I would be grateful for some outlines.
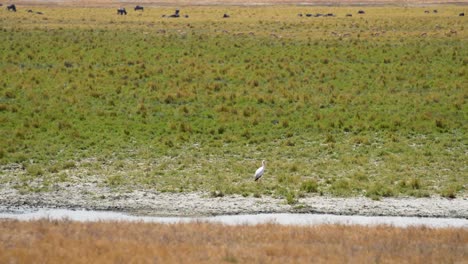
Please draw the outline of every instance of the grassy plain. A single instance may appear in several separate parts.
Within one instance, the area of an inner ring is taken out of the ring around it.
[[[55,182],[91,181],[97,179],[105,185],[123,189],[146,188],[161,191],[214,191],[218,194],[269,195],[285,197],[292,203],[301,195],[310,192],[342,196],[365,195],[373,197],[409,195],[414,196],[442,195],[448,197],[467,194],[467,107],[468,21],[458,15],[463,6],[438,6],[439,13],[424,14],[427,8],[367,7],[365,15],[358,15],[356,7],[303,7],[283,6],[261,7],[187,7],[180,10],[190,18],[168,19],[160,16],[173,13],[174,8],[149,8],[140,13],[129,10],[128,16],[117,16],[112,8],[41,7],[30,7],[45,14],[27,13],[28,7],[20,7],[17,13],[0,10],[0,165],[0,182],[12,182],[22,191],[48,191]],[[261,184],[253,184],[252,175],[263,159],[267,160],[267,173]],[[301,18],[297,13],[334,13],[337,17]],[[231,19],[221,19],[222,13],[230,13]],[[18,164],[21,169],[10,169]]]
[[[333,226],[325,225],[312,227],[282,226],[268,224],[253,226],[227,226],[203,223],[183,224],[156,224],[113,222],[83,223],[67,221],[43,221],[25,222],[2,220],[0,224],[0,262],[5,263],[137,263],[266,263],[426,263],[464,263],[467,259],[468,229],[435,229],[419,227],[397,228],[386,226],[369,227],[357,226]]]

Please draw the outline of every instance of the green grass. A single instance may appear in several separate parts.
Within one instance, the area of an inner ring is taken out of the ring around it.
[[[148,9],[143,15],[114,16],[114,9],[43,8],[45,16],[34,16],[23,11],[15,14],[2,11],[0,43],[0,164],[23,163],[29,180],[65,181],[78,174],[83,182],[95,175],[111,187],[146,188],[172,192],[187,191],[207,191],[218,195],[240,194],[247,196],[273,195],[287,198],[287,203],[294,203],[301,194],[314,192],[342,196],[366,195],[370,197],[409,195],[418,197],[436,194],[449,197],[466,194],[467,104],[468,91],[466,81],[468,60],[466,19],[457,17],[458,6],[444,6],[440,15],[425,15],[422,8],[368,8],[365,16],[343,17],[347,13],[356,13],[353,8],[320,7],[316,12],[330,10],[338,15],[334,18],[300,18],[295,14],[306,11],[301,7],[242,8],[238,7],[189,7],[183,11],[191,14],[189,19],[172,20],[160,17],[170,9]],[[260,184],[253,183],[252,176],[262,159],[268,160],[267,171]],[[2,171],[0,177],[18,178],[21,173]],[[234,15],[228,21],[218,18],[225,10]]]

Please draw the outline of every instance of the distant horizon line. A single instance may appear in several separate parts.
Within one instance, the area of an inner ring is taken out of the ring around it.
[[[429,1],[419,0],[415,1],[395,0],[348,0],[342,1],[338,0],[326,1],[307,1],[285,0],[261,0],[253,2],[245,0],[197,0],[193,1],[187,0],[174,1],[164,0],[35,0],[21,0],[15,1],[10,0],[3,3],[5,5],[9,4],[37,6],[92,7],[107,7],[128,4],[137,4],[151,6],[166,6],[170,7],[177,6],[240,6],[249,7],[272,6],[335,6],[344,7],[348,6],[352,7],[361,6],[377,7],[392,6],[402,6],[421,7],[428,6],[451,5],[458,5],[467,6],[468,2],[456,0],[440,1]]]

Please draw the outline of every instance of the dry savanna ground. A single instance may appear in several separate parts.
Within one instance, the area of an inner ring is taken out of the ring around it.
[[[77,6],[112,6],[130,3],[137,3],[154,6],[160,6],[165,5],[170,6],[181,5],[179,6],[196,5],[250,5],[254,6],[263,5],[410,5],[423,5],[446,4],[462,4],[465,2],[461,0],[445,0],[441,1],[435,0],[365,0],[316,0],[312,1],[290,0],[258,0],[254,1],[246,0],[129,0],[125,1],[107,0],[39,0],[17,0],[16,3],[31,5],[54,5]],[[14,2],[10,0],[9,2]]]
[[[386,226],[369,227],[359,226],[334,226],[324,225],[311,227],[283,226],[268,224],[253,226],[227,226],[203,223],[177,224],[132,223],[126,222],[106,222],[84,223],[68,221],[52,221],[46,220],[27,222],[4,220],[0,222],[0,263],[176,263],[347,263],[466,263],[468,259],[468,229],[434,229],[421,227],[397,228]]]

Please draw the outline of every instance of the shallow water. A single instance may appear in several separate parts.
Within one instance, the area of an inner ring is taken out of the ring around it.
[[[309,226],[325,224],[360,225],[370,226],[381,225],[388,225],[398,227],[423,226],[435,228],[454,227],[468,228],[468,219],[450,218],[430,218],[408,217],[374,216],[359,216],[316,214],[266,214],[244,215],[227,215],[207,217],[164,217],[142,216],[136,216],[118,212],[103,211],[70,210],[64,209],[40,209],[33,211],[0,212],[0,219],[14,219],[24,221],[43,219],[60,220],[68,220],[85,222],[104,221],[134,221],[149,222],[171,224],[176,223],[199,222],[219,223],[229,225],[253,225],[265,223],[272,223],[284,225],[292,225]]]

